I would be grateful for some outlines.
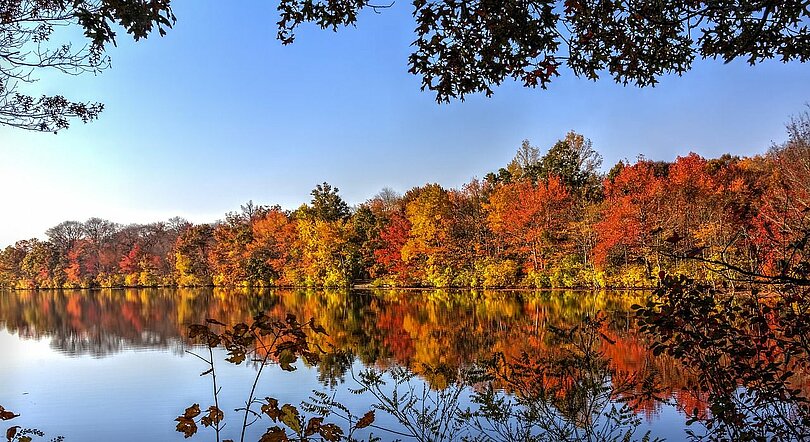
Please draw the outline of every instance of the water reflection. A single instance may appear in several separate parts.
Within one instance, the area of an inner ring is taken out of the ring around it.
[[[646,295],[641,293],[583,292],[416,291],[398,290],[362,291],[269,290],[258,292],[218,289],[130,289],[126,290],[15,292],[0,292],[0,323],[11,332],[25,338],[50,337],[52,348],[67,355],[103,357],[128,349],[160,349],[180,353],[190,345],[186,338],[188,325],[215,318],[229,324],[245,322],[260,312],[282,319],[289,312],[300,318],[312,318],[326,328],[330,342],[340,350],[351,354],[365,365],[383,369],[396,365],[408,367],[418,374],[425,367],[449,367],[455,369],[501,354],[507,360],[517,360],[525,354],[541,357],[559,350],[548,327],[570,327],[599,311],[607,312],[608,318],[600,333],[610,344],[601,347],[616,372],[647,378],[654,374],[659,383],[655,388],[672,397],[687,411],[701,405],[699,399],[682,391],[686,376],[670,358],[652,356],[629,317],[629,306]],[[343,380],[351,362],[343,358],[327,357],[317,366],[321,383],[334,386]],[[652,417],[660,410],[661,402],[651,399],[634,403],[637,412]],[[441,377],[423,376],[435,389],[447,385]]]
[[[356,291],[272,290],[257,292],[217,289],[128,289],[128,290],[13,292],[0,292],[0,321],[6,329],[24,338],[51,337],[54,349],[71,356],[91,355],[101,357],[128,349],[167,348],[184,341],[187,326],[213,316],[227,323],[245,322],[261,311],[282,317],[289,312],[301,318],[312,318],[327,327],[334,342],[343,349],[352,350],[364,363],[385,365],[390,363],[461,364],[494,351],[515,350],[515,344],[523,345],[542,338],[547,324],[560,326],[575,324],[585,315],[593,315],[597,310],[624,313],[638,296],[613,293],[565,292],[471,292],[386,290],[382,291]],[[617,332],[622,335],[630,325],[625,321]],[[528,335],[531,340],[518,339]]]

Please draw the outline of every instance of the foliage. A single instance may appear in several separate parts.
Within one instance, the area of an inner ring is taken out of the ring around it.
[[[752,65],[771,58],[806,61],[810,55],[810,40],[806,23],[810,15],[806,3],[800,0],[774,5],[767,2],[725,0],[709,3],[674,1],[622,1],[593,4],[583,0],[517,2],[480,0],[472,2],[454,2],[443,0],[414,0],[412,14],[416,21],[414,51],[409,57],[409,72],[422,78],[421,88],[435,92],[438,103],[476,93],[493,94],[494,88],[511,78],[528,87],[546,87],[565,65],[576,76],[595,80],[605,73],[621,84],[655,85],[663,74],[684,74],[696,58],[721,58],[726,62],[743,57]],[[0,124],[31,130],[56,132],[69,126],[71,120],[92,121],[104,110],[101,103],[75,102],[61,95],[35,97],[20,91],[19,86],[36,81],[39,72],[53,70],[69,75],[96,74],[110,66],[106,45],[116,43],[115,26],[120,26],[137,41],[157,31],[161,36],[176,23],[170,0],[79,0],[70,2],[41,0],[5,0],[0,5],[0,56],[4,61],[0,71]],[[313,23],[325,30],[355,25],[362,10],[379,10],[395,6],[359,0],[324,1],[316,0],[280,0],[277,39],[286,45],[294,41],[296,28],[305,23]],[[56,28],[74,27],[82,30],[87,44],[51,43]]]
[[[45,436],[43,432],[37,429],[27,428],[23,428],[18,425],[10,426],[6,431],[6,438],[8,442],[32,442],[36,438],[41,438]],[[13,419],[19,417],[19,415],[0,406],[0,421],[4,421]],[[61,436],[58,436],[51,439],[51,442],[61,442],[65,439]]]
[[[655,85],[664,74],[682,74],[689,70],[695,58],[721,58],[726,62],[742,57],[752,65],[770,58],[805,61],[810,57],[809,32],[806,23],[810,15],[805,1],[795,0],[777,5],[765,2],[724,0],[716,2],[646,1],[589,2],[583,0],[551,1],[477,1],[415,0],[411,12],[416,21],[414,51],[409,57],[410,72],[422,78],[422,88],[435,92],[437,101],[443,102],[475,93],[493,94],[494,88],[510,78],[528,87],[546,87],[565,65],[576,76],[595,80],[605,73],[621,84],[632,83],[640,87]],[[324,30],[355,25],[361,12],[395,6],[355,0],[328,2],[313,0],[283,0],[279,5],[278,37],[284,44],[293,43],[295,30],[303,23],[313,23]]]
[[[803,440],[810,436],[810,403],[803,387],[810,361],[808,318],[810,318],[810,305],[806,291],[785,287],[776,293],[761,293],[758,288],[742,293],[730,294],[699,284],[688,278],[661,274],[661,285],[654,298],[645,305],[634,305],[642,331],[654,338],[651,348],[655,354],[665,353],[674,357],[696,374],[696,382],[685,387],[697,394],[704,395],[710,414],[704,414],[699,409],[683,410],[691,416],[690,423],[698,422],[704,426],[705,434],[689,433],[694,436],[709,440]]]
[[[55,132],[67,128],[72,120],[77,119],[86,122],[96,119],[103,109],[103,103],[74,102],[61,95],[43,96],[26,95],[19,87],[36,81],[39,74],[46,71],[55,71],[70,75],[89,73],[97,74],[111,65],[105,51],[108,44],[116,44],[116,27],[121,27],[137,41],[156,31],[162,36],[175,22],[169,0],[87,0],[65,1],[35,0],[5,0],[0,3],[0,58],[4,61],[0,66],[0,124],[35,131]],[[83,31],[86,44],[53,43],[52,38],[60,36],[54,31],[66,27],[77,27]]]
[[[311,206],[305,211],[311,216],[322,221],[331,222],[348,219],[349,214],[349,208],[346,202],[338,195],[339,189],[325,182],[322,184],[318,184],[311,193],[312,197]]]
[[[312,440],[318,437],[328,441],[343,440],[343,428],[331,423],[323,423],[324,416],[314,416],[308,419],[301,415],[298,408],[290,404],[279,405],[279,401],[273,397],[258,398],[256,388],[263,371],[270,363],[276,363],[283,371],[292,371],[296,369],[294,365],[299,358],[303,358],[308,364],[316,365],[322,350],[310,343],[308,333],[326,334],[326,330],[312,320],[301,324],[294,315],[288,314],[283,322],[264,314],[254,316],[252,324],[239,323],[230,327],[214,319],[207,319],[206,324],[194,324],[189,327],[189,338],[205,345],[208,350],[208,358],[191,353],[205,362],[209,367],[201,376],[211,375],[214,403],[203,412],[198,404],[193,404],[175,419],[177,431],[183,433],[186,439],[198,432],[198,424],[213,428],[218,442],[225,425],[226,414],[219,408],[216,369],[213,348],[222,347],[227,353],[226,362],[238,365],[247,361],[256,363],[258,368],[244,407],[236,410],[243,412],[239,442],[244,442],[246,429],[265,417],[283,426],[273,425],[260,437],[260,441]],[[364,417],[350,426],[349,438],[353,429],[362,429],[374,421],[373,413]],[[214,329],[224,329],[220,333]]]
[[[96,218],[63,222],[47,231],[48,241],[23,240],[0,251],[0,286],[12,288],[83,288],[120,286],[343,287],[358,283],[379,286],[447,287],[653,287],[658,271],[682,272],[706,282],[746,283],[755,274],[760,282],[798,282],[810,272],[805,250],[810,234],[810,136],[807,128],[810,117],[806,112],[791,120],[786,143],[773,146],[766,155],[743,158],[726,155],[709,160],[693,153],[665,163],[640,158],[633,163],[621,161],[603,178],[597,170],[602,159],[584,136],[571,132],[544,153],[526,141],[506,168],[452,190],[433,183],[411,189],[402,196],[389,190],[351,209],[333,186],[323,182],[312,190],[312,200],[295,211],[250,203],[216,223],[193,225],[181,219],[143,225],[123,226]]]
[[[587,319],[580,325],[563,329],[549,327],[548,331],[553,335],[552,347],[557,349],[542,355],[531,356],[525,352],[514,358],[500,353],[469,366],[456,368],[442,364],[409,369],[398,365],[383,371],[368,367],[351,378],[360,386],[351,393],[372,397],[374,409],[394,417],[399,426],[395,429],[381,428],[395,436],[403,436],[419,441],[574,441],[578,440],[611,441],[650,440],[649,431],[638,440],[636,432],[641,420],[628,403],[639,380],[617,370],[601,347],[613,344],[601,331],[605,317]],[[317,391],[307,409],[320,413],[348,413],[348,409],[331,396]],[[416,381],[417,373],[425,381]],[[617,400],[623,396],[628,400]]]

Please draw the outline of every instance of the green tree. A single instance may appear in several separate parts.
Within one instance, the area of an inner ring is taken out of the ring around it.
[[[310,215],[322,221],[328,221],[347,220],[350,214],[350,209],[346,202],[340,197],[338,188],[325,182],[322,184],[318,184],[312,191],[311,207],[307,209]]]
[[[583,136],[571,130],[563,140],[559,140],[539,161],[531,165],[525,170],[524,175],[534,180],[541,179],[548,182],[549,177],[559,177],[565,186],[578,196],[588,199],[595,199],[599,196],[601,180],[599,169],[602,163],[602,156],[593,149],[591,141]]]

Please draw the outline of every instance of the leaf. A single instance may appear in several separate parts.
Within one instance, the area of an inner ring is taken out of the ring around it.
[[[243,336],[249,331],[249,327],[244,323],[239,323],[233,326],[233,334],[237,336]]]
[[[288,350],[284,350],[279,356],[278,361],[281,369],[287,371],[295,371],[297,368],[290,364],[297,362],[296,361],[297,359],[294,353]]]
[[[213,425],[216,426],[221,422],[224,417],[224,413],[220,409],[215,406],[210,406],[208,409],[208,414],[202,417],[200,421],[204,426],[208,427]]]
[[[196,403],[186,409],[183,415],[180,416],[175,419],[178,423],[175,430],[183,433],[185,438],[189,438],[197,432],[197,426],[194,418],[200,414],[199,404]]]
[[[309,420],[303,436],[307,436],[307,437],[319,432],[323,419],[322,417],[314,417]]]
[[[226,326],[227,325],[215,319],[209,318],[207,318],[206,321],[207,323],[219,325],[224,326]]]
[[[259,438],[259,442],[285,442],[289,441],[289,440],[284,430],[277,426],[273,426],[275,427],[268,428],[267,432]]]
[[[16,414],[8,410],[5,410],[1,405],[0,408],[0,420],[9,420],[19,416],[19,414]]]
[[[225,360],[234,364],[238,365],[245,361],[246,357],[245,352],[238,349],[234,349],[229,352],[230,356],[227,358]]]
[[[289,404],[284,404],[281,409],[282,415],[280,419],[282,423],[283,423],[297,434],[301,432],[301,426],[299,418],[299,413],[296,407]]]
[[[370,410],[358,421],[355,427],[357,429],[361,429],[367,427],[373,423],[375,419],[375,410]]]
[[[343,430],[338,426],[334,424],[330,423],[329,424],[321,425],[319,429],[319,434],[326,440],[331,442],[335,442],[340,441],[343,435]]]
[[[261,406],[261,412],[270,417],[273,421],[277,421],[282,415],[281,411],[278,407],[278,400],[276,399],[267,397],[265,400],[267,403]]]
[[[200,405],[196,403],[191,406],[187,408],[186,409],[184,413],[183,417],[188,418],[193,418],[199,415],[201,411],[199,406]]]
[[[17,429],[21,427],[18,426],[13,426],[9,428],[8,427],[6,434],[8,441],[11,441],[15,436],[17,432]]]
[[[191,324],[188,328],[189,332],[188,333],[190,339],[193,339],[199,336],[203,336],[209,333],[210,331],[207,326],[198,324]]]
[[[176,431],[183,433],[185,438],[189,438],[197,432],[197,427],[196,423],[193,419],[182,416],[180,416],[174,420],[178,422],[176,427]]]

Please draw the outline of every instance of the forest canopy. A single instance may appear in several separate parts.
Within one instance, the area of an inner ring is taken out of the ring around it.
[[[66,221],[46,231],[47,240],[25,239],[0,251],[0,286],[14,288],[110,287],[121,286],[346,286],[360,282],[383,286],[480,287],[643,287],[653,285],[660,271],[685,273],[703,280],[731,283],[721,272],[733,267],[739,273],[786,279],[806,278],[807,259],[791,245],[806,240],[810,216],[810,115],[806,112],[788,124],[788,142],[773,146],[766,154],[749,157],[726,155],[711,160],[692,153],[669,162],[642,159],[615,164],[606,175],[600,172],[601,157],[585,136],[571,132],[543,152],[526,140],[507,166],[453,190],[434,183],[414,188],[401,195],[389,189],[352,208],[341,197],[338,188],[324,182],[313,189],[311,202],[295,210],[249,203],[215,223],[195,225],[179,218],[145,225],[121,225],[94,217],[84,222]]]
[[[422,79],[421,89],[433,92],[438,103],[478,93],[492,95],[496,87],[511,78],[527,87],[545,87],[565,69],[575,76],[596,80],[605,75],[624,85],[648,86],[656,84],[663,75],[687,73],[696,58],[719,58],[726,62],[742,58],[752,65],[768,59],[806,62],[810,54],[810,0],[794,0],[779,2],[744,0],[693,2],[667,0],[617,1],[413,0],[411,12],[414,19],[413,51],[408,58],[409,71]],[[138,40],[155,33],[163,35],[176,23],[170,0],[0,0],[0,124],[24,129],[55,132],[68,127],[72,120],[92,121],[103,111],[103,103],[75,101],[61,94],[33,96],[23,90],[47,70],[73,75],[101,72],[111,65],[107,47],[116,43],[120,31]],[[357,25],[362,12],[404,7],[397,3],[377,3],[364,0],[279,0],[277,38],[283,45],[292,43],[300,26],[307,23],[330,30]],[[72,28],[83,31],[84,41],[56,42],[55,29]]]

